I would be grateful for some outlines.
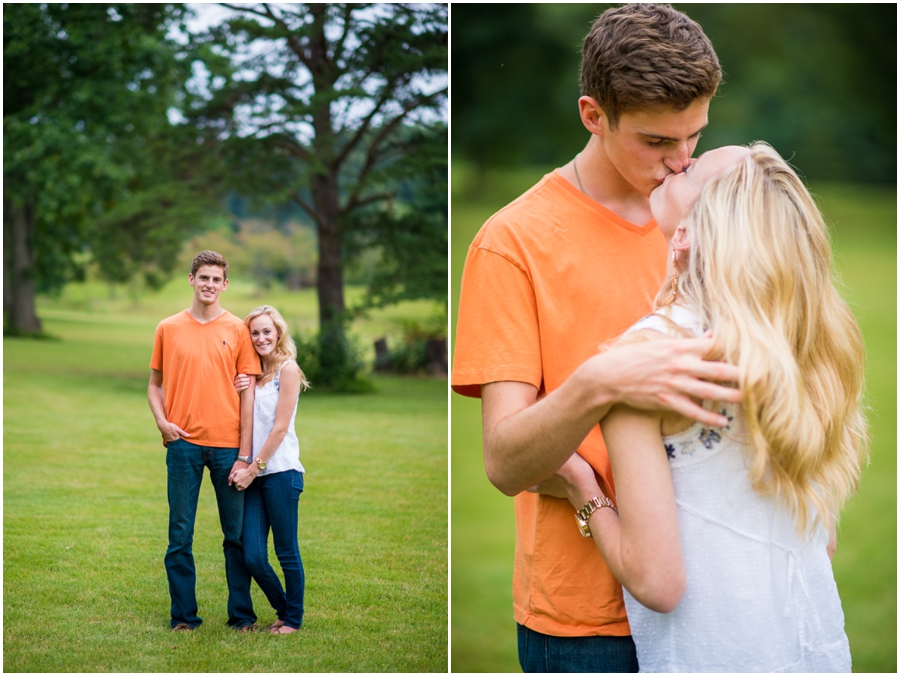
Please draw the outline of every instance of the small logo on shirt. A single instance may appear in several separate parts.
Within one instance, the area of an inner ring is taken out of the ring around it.
[[[226,345],[226,341],[223,340],[223,343],[222,343],[224,347]]]

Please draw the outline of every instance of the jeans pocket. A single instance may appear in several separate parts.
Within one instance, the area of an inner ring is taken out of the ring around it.
[[[187,447],[181,438],[166,443],[166,462],[168,466],[185,462]]]
[[[294,470],[292,480],[292,489],[297,492],[298,496],[303,492],[304,488],[304,474],[298,471]]]

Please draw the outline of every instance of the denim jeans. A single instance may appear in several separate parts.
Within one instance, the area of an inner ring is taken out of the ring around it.
[[[519,660],[524,672],[529,673],[631,673],[638,672],[638,665],[635,647],[631,636],[618,637],[612,636],[558,637],[542,634],[517,624]]]
[[[256,622],[250,594],[250,576],[245,564],[241,539],[244,511],[244,495],[233,486],[228,486],[228,477],[237,458],[238,448],[203,447],[180,439],[167,444],[167,460],[169,516],[169,543],[165,558],[165,563],[171,599],[171,625],[185,623],[195,627],[201,624],[196,596],[196,575],[192,547],[195,520],[204,467],[208,468],[215,492],[222,531],[228,596],[228,625],[237,628]]]
[[[243,536],[245,561],[250,572],[281,620],[288,626],[296,629],[301,626],[304,612],[304,596],[305,578],[298,542],[298,507],[300,494],[303,490],[303,474],[295,470],[280,472],[256,477],[246,491]],[[284,588],[268,560],[268,534],[271,527],[275,552],[281,566],[285,581]]]

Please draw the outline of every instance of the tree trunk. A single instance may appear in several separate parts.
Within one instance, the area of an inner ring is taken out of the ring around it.
[[[12,216],[12,207],[9,200],[4,199],[3,203],[4,211],[3,258],[3,307],[4,329],[6,329],[7,322],[11,323],[13,299],[11,277],[12,243],[11,239],[12,235],[12,227],[8,223]]]
[[[313,151],[316,163],[309,182],[318,230],[319,259],[317,269],[317,292],[319,304],[319,359],[323,384],[340,390],[349,387],[357,378],[358,364],[344,331],[345,327],[342,258],[342,229],[338,177],[341,167],[336,155],[336,141],[331,112],[331,99],[329,95],[313,105],[312,124],[314,130]],[[330,61],[326,36],[327,6],[323,4],[311,4],[308,9],[313,17],[314,31],[310,38],[308,64],[316,93],[332,93],[339,72]]]
[[[338,212],[339,208],[336,178],[330,175],[314,174],[311,183],[313,199],[318,217],[318,239],[319,257],[317,269],[317,288],[320,330],[335,323],[340,323],[344,310],[343,279],[341,253],[341,229]]]
[[[39,333],[43,328],[36,313],[35,304],[34,238],[35,234],[34,209],[28,204],[14,205],[5,199],[5,210],[8,214],[3,225],[10,228],[9,236],[4,238],[11,246],[11,251],[5,252],[4,259],[4,280],[10,285],[8,301],[4,290],[4,304],[7,308],[9,327],[12,332],[18,334]]]
[[[319,248],[317,291],[319,306],[319,360],[321,368],[320,379],[323,385],[340,389],[353,380],[357,367],[344,330],[344,303],[341,252],[341,232],[336,175],[315,173],[311,181],[312,195],[317,215]]]
[[[316,159],[322,165],[312,173],[310,188],[318,225],[319,256],[317,274],[320,332],[338,332],[336,337],[343,338],[342,321],[344,306],[341,252],[341,231],[338,180],[339,164],[334,163],[336,142],[329,98],[314,104],[312,124],[315,132],[313,147]],[[316,92],[331,92],[334,88],[334,74],[328,51],[328,41],[325,34],[328,10],[325,4],[311,4],[309,8],[315,28],[310,40],[308,63]]]

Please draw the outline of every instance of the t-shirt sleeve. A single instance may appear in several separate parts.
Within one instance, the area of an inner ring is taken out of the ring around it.
[[[150,368],[162,372],[163,370],[163,329],[161,325],[158,325],[155,332],[153,348],[150,365]]]
[[[245,325],[242,325],[242,330],[240,330],[240,337],[236,363],[237,373],[249,375],[257,375],[261,374],[261,367],[259,357],[252,344],[249,332]]]
[[[461,285],[451,385],[454,391],[464,396],[479,397],[481,385],[492,382],[507,381],[525,382],[540,389],[542,382],[539,327],[535,295],[529,276],[521,266],[506,256],[474,245],[468,252]]]

